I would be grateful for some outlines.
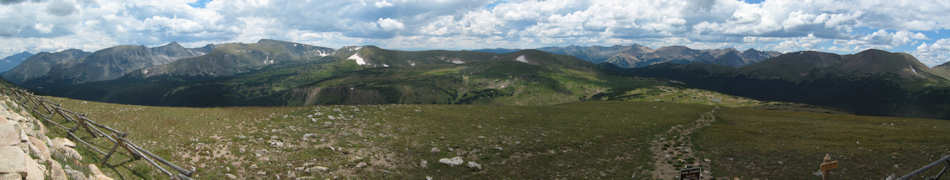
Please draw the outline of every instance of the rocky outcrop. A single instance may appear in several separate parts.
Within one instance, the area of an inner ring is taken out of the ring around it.
[[[10,179],[43,180],[48,179],[59,180],[71,179],[68,171],[74,171],[68,167],[64,168],[64,163],[78,166],[82,157],[75,149],[76,144],[67,139],[61,138],[50,139],[46,136],[47,130],[43,123],[32,116],[23,108],[6,96],[0,95],[0,179]],[[89,179],[111,179],[99,172],[88,175]],[[91,164],[89,169],[94,170]]]

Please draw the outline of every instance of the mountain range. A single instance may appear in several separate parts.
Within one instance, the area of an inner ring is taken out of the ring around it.
[[[28,58],[25,62],[2,75],[4,79],[18,84],[31,83],[76,84],[117,79],[133,71],[152,66],[167,64],[180,59],[199,56],[207,53],[208,47],[188,49],[174,42],[163,46],[151,48],[127,45],[108,48],[91,53],[73,49],[52,53],[43,52]]]
[[[730,48],[722,49],[696,50],[683,46],[675,46],[663,47],[656,49],[652,49],[648,47],[635,44],[634,45],[624,46],[619,45],[610,47],[598,46],[584,46],[550,47],[540,48],[539,50],[545,51],[557,54],[571,55],[594,63],[601,63],[605,62],[626,68],[635,68],[664,63],[676,63],[683,64],[696,62],[721,65],[735,67],[739,67],[751,64],[773,57],[780,55],[782,53],[771,51],[760,51],[753,49],[742,51]]]
[[[43,94],[81,99],[129,104],[178,106],[268,106],[332,104],[490,104],[538,105],[567,103],[580,101],[617,99],[628,91],[639,88],[659,86],[677,86],[706,89],[757,99],[806,103],[864,114],[950,118],[950,87],[947,79],[948,65],[928,68],[911,55],[872,49],[849,55],[809,51],[781,54],[750,49],[742,52],[732,49],[695,50],[680,46],[664,47],[655,50],[637,45],[632,46],[543,48],[539,50],[498,49],[465,51],[408,51],[390,50],[372,46],[351,46],[335,49],[290,42],[264,39],[254,43],[229,43],[189,49],[174,43],[159,47],[119,46],[90,53],[77,50],[36,54],[12,70],[3,74],[4,79]]]
[[[8,71],[21,63],[31,56],[33,56],[33,54],[28,52],[22,52],[0,59],[0,72],[4,72]]]
[[[950,79],[950,62],[933,67],[932,69],[936,74],[948,79]]]
[[[810,51],[788,53],[754,64],[738,68],[699,63],[687,64],[674,64],[670,63],[623,71],[631,76],[652,77],[679,81],[690,87],[712,90],[734,95],[765,100],[797,102],[829,107],[860,114],[927,117],[950,118],[950,91],[947,78],[937,75],[938,70],[928,68],[911,55],[904,53],[893,53],[881,50],[869,49],[856,54],[847,55]]]
[[[386,104],[390,103],[455,104],[462,103],[535,105],[540,104],[555,104],[579,101],[609,90],[649,84],[653,81],[603,74],[596,65],[570,56],[558,55],[536,50],[524,50],[502,54],[467,51],[408,51],[388,50],[373,46],[352,46],[335,49],[267,39],[250,44],[234,43],[216,45],[207,53],[197,56],[180,58],[173,62],[152,64],[113,79],[96,79],[85,81],[50,81],[45,78],[33,78],[24,81],[10,80],[41,93],[82,99],[133,104],[187,106],[281,105],[338,104]],[[65,58],[60,61],[84,61],[93,55],[76,55],[77,58]],[[26,63],[17,69],[40,69],[29,67],[39,63]],[[8,73],[5,77],[25,77],[17,71]],[[65,69],[61,73],[89,70]],[[133,61],[149,61],[139,57]],[[36,62],[50,61],[36,58]]]

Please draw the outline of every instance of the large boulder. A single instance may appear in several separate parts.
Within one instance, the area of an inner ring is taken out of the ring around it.
[[[68,180],[68,177],[66,173],[61,164],[54,160],[49,160],[50,170],[50,179],[53,180]]]
[[[44,141],[38,138],[34,137],[29,137],[30,145],[30,149],[32,154],[39,158],[40,161],[45,161],[50,160],[51,154],[47,145],[48,144]]]
[[[6,178],[17,177],[28,180],[45,180],[45,168],[34,160],[20,148],[15,146],[0,146],[0,157],[4,157],[0,164],[0,177]],[[18,174],[16,175],[10,175],[12,174]]]
[[[457,156],[456,157],[450,158],[443,158],[439,160],[440,163],[452,166],[457,166],[463,164],[464,160],[461,157]]]
[[[5,118],[0,118],[0,145],[5,146],[15,145],[19,143],[20,143],[19,135],[18,131],[16,127],[16,123],[17,122],[8,120]]]
[[[91,174],[90,174],[88,179],[91,180],[113,180],[113,179],[105,175],[100,170],[97,166],[93,164],[89,164],[88,166]]]
[[[53,155],[60,158],[71,160],[81,160],[82,158],[78,151],[75,150],[76,144],[68,139],[62,138],[53,138],[52,143]]]

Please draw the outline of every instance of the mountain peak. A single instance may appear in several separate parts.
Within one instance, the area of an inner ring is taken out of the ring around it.
[[[27,51],[25,51],[18,53],[11,56],[29,56],[33,55],[33,54]]]
[[[179,42],[173,42],[175,41],[171,42],[163,46],[160,47],[166,47],[185,48],[178,43]]]
[[[937,67],[943,67],[950,68],[950,62],[946,62],[946,63],[940,65],[934,66]]]
[[[292,42],[284,41],[271,39],[261,39],[256,43],[261,44],[295,44]]]
[[[857,55],[876,55],[888,54],[892,53],[884,50],[876,49],[868,49],[863,51],[862,51],[856,54]]]

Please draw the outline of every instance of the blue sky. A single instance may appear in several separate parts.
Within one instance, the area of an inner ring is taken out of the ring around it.
[[[211,0],[196,0],[198,1],[188,3],[188,5],[194,8],[205,8],[207,3],[211,2]]]
[[[58,51],[70,48],[92,51],[117,45],[132,44],[155,46],[174,41],[195,48],[209,43],[254,42],[263,38],[292,41],[334,48],[351,45],[377,45],[385,48],[415,50],[424,49],[527,48],[575,45],[621,45],[638,44],[654,47],[681,45],[697,48],[752,48],[785,52],[812,50],[849,54],[871,48],[910,53],[926,64],[933,66],[950,60],[950,17],[950,1],[940,0],[701,0],[678,1],[658,0],[331,0],[309,1],[283,0],[138,0],[118,1],[96,0],[0,0],[0,57],[20,52]]]

